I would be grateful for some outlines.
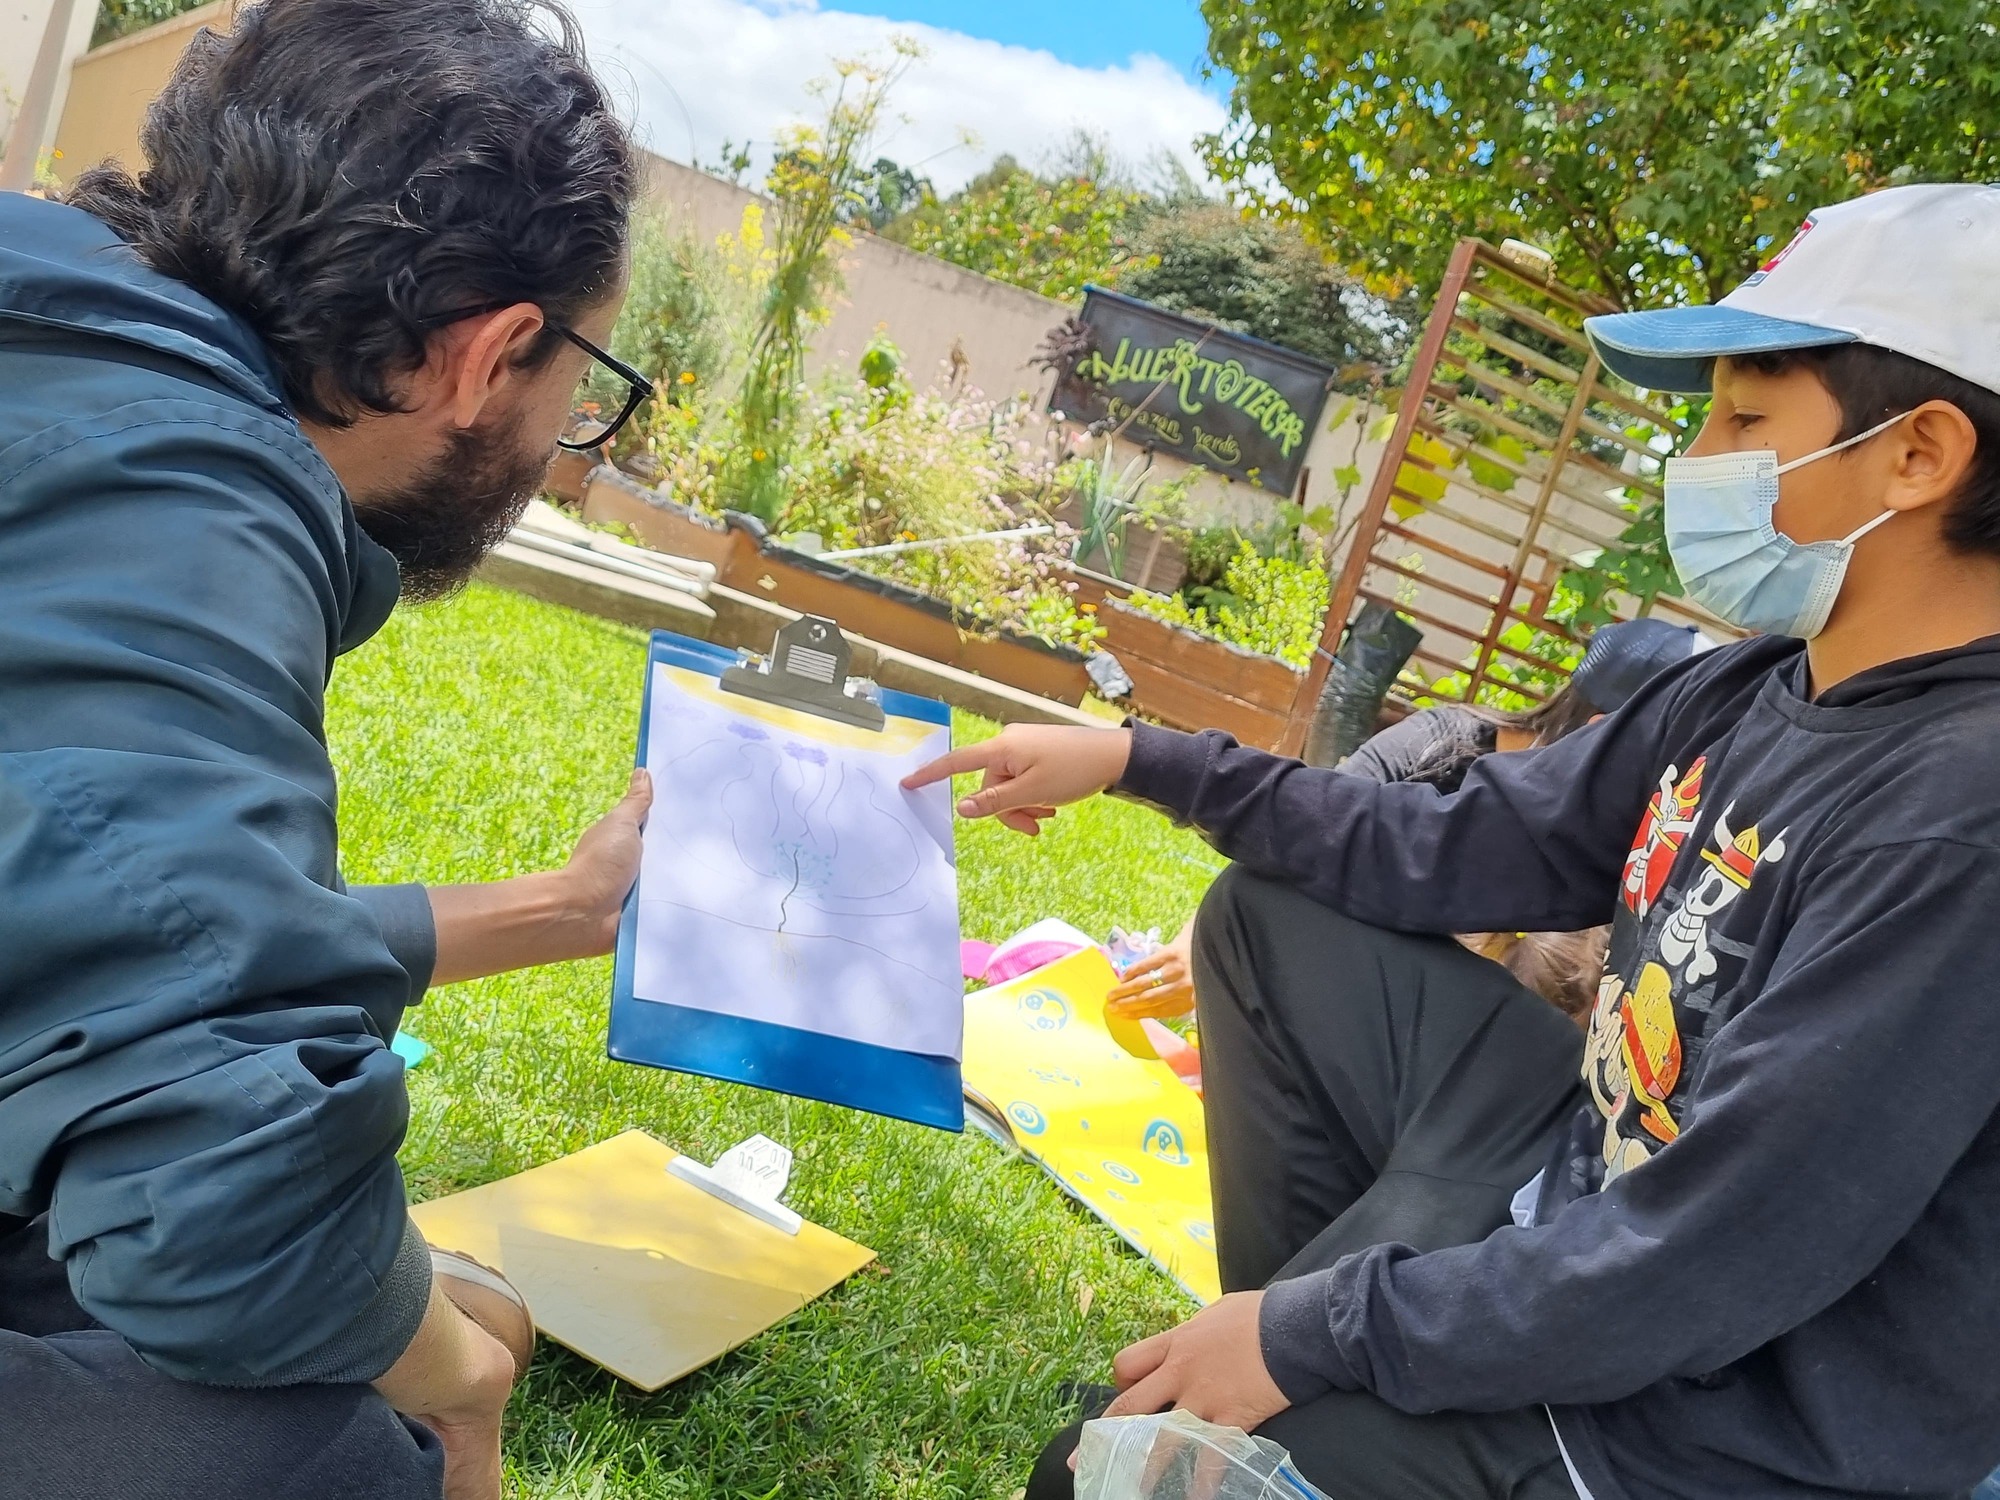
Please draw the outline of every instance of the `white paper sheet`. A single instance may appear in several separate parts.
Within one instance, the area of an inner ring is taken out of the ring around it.
[[[930,1056],[960,1058],[963,1019],[956,881],[948,785],[903,792],[900,777],[949,748],[949,728],[892,716],[885,732],[864,731],[720,691],[711,676],[655,663],[645,759],[656,791],[644,836],[633,974],[633,997],[732,1015]]]

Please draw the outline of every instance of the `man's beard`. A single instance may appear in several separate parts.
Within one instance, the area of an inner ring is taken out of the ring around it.
[[[445,598],[464,586],[487,554],[504,539],[543,485],[553,455],[513,449],[481,432],[453,431],[444,453],[411,482],[389,494],[356,507],[357,519],[369,536],[397,559],[402,577],[402,596],[406,601],[421,603]]]

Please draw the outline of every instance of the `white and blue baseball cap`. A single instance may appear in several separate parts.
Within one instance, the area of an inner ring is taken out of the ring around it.
[[[1899,352],[1990,390],[2000,391],[2000,185],[1927,184],[1888,189],[1812,212],[1789,242],[1719,303],[1592,317],[1584,327],[1605,368],[1635,385],[1665,393],[1706,391],[1715,358],[1859,342]]]

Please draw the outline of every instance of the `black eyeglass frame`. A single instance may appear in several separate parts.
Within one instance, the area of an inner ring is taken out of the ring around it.
[[[599,434],[588,441],[578,442],[559,437],[556,446],[567,451],[592,452],[610,441],[644,402],[656,394],[655,384],[636,369],[595,344],[564,324],[550,321],[546,326],[626,382],[630,391],[620,412]],[[427,325],[439,326],[496,311],[511,304],[492,304],[449,310],[423,319]]]

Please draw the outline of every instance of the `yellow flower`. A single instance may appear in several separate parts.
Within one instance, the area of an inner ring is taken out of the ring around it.
[[[762,462],[766,460],[767,456],[766,450],[759,448],[753,450],[753,461],[758,462]]]
[[[697,378],[693,371],[685,371],[680,374],[679,379],[680,383],[685,384],[694,384]]]

